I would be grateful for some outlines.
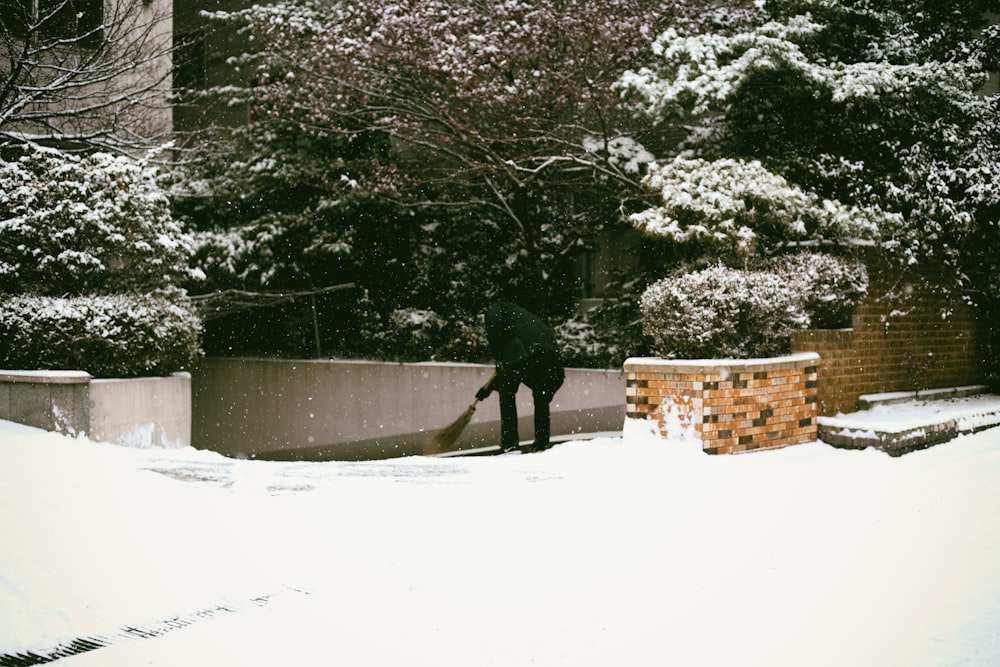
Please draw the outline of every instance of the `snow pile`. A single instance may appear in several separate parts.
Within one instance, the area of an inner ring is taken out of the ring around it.
[[[31,650],[41,653],[79,638],[98,637],[108,646],[60,660],[65,665],[291,664],[412,665],[996,665],[1000,653],[1000,432],[990,430],[896,460],[874,451],[841,451],[818,443],[749,456],[709,458],[692,446],[656,442],[634,431],[624,437],[562,444],[542,454],[458,459],[413,458],[359,463],[287,463],[235,460],[196,450],[133,450],[72,439],[0,421],[0,656]]]

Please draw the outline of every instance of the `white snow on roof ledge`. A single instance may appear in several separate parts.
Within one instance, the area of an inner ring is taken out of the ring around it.
[[[819,362],[820,354],[813,352],[805,352],[785,356],[769,358],[739,359],[667,359],[651,357],[628,358],[625,363],[625,369],[634,371],[649,368],[655,370],[662,370],[666,368],[677,368],[693,373],[724,369],[731,370],[761,368],[779,368],[800,365],[811,362]]]

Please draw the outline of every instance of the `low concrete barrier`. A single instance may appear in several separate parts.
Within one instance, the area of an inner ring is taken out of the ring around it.
[[[22,371],[0,370],[0,418],[38,428],[72,435],[89,433],[89,385],[92,377],[83,371]]]
[[[191,374],[178,373],[168,377],[153,377],[122,379],[93,379],[90,384],[90,439],[141,448],[156,447],[182,447],[191,445],[192,414],[191,409]]]
[[[0,418],[69,435],[84,435],[93,440],[134,447],[182,447],[191,445],[191,376],[187,373],[180,373],[167,377],[124,379],[94,379],[87,373],[80,371],[0,371]]]
[[[492,365],[445,363],[401,364],[363,361],[231,359],[204,359],[193,372],[193,445],[232,456],[276,459],[355,460],[424,454],[424,440],[459,416],[473,402],[476,390],[492,375]],[[551,403],[553,435],[621,429],[624,419],[625,378],[622,371],[567,369],[565,383]],[[455,449],[467,449],[499,443],[499,406],[495,396],[481,403]],[[518,395],[519,432],[523,441],[533,438],[533,408],[530,390],[523,386]]]

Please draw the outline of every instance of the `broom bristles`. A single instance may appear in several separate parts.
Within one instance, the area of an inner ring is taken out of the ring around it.
[[[476,408],[478,401],[474,402],[454,421],[428,440],[425,444],[425,451],[429,454],[435,454],[449,451],[458,439],[471,420]]]

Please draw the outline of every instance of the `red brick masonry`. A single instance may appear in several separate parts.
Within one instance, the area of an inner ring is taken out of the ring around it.
[[[976,341],[976,312],[956,296],[950,299],[939,291],[929,289],[916,277],[901,274],[871,254],[868,261],[870,285],[868,293],[854,309],[850,328],[838,330],[807,330],[794,333],[791,339],[791,352],[815,352],[821,355],[818,414],[832,416],[856,411],[859,396],[865,394],[964,386],[978,384],[981,364]],[[907,294],[905,299],[892,299],[891,294]],[[949,284],[940,278],[937,284]]]
[[[656,432],[668,441],[697,440],[707,454],[723,454],[775,448],[815,441],[817,437],[817,373],[820,357],[813,352],[768,359],[734,360],[667,360],[651,358],[633,358],[626,361],[626,418],[654,421]]]

